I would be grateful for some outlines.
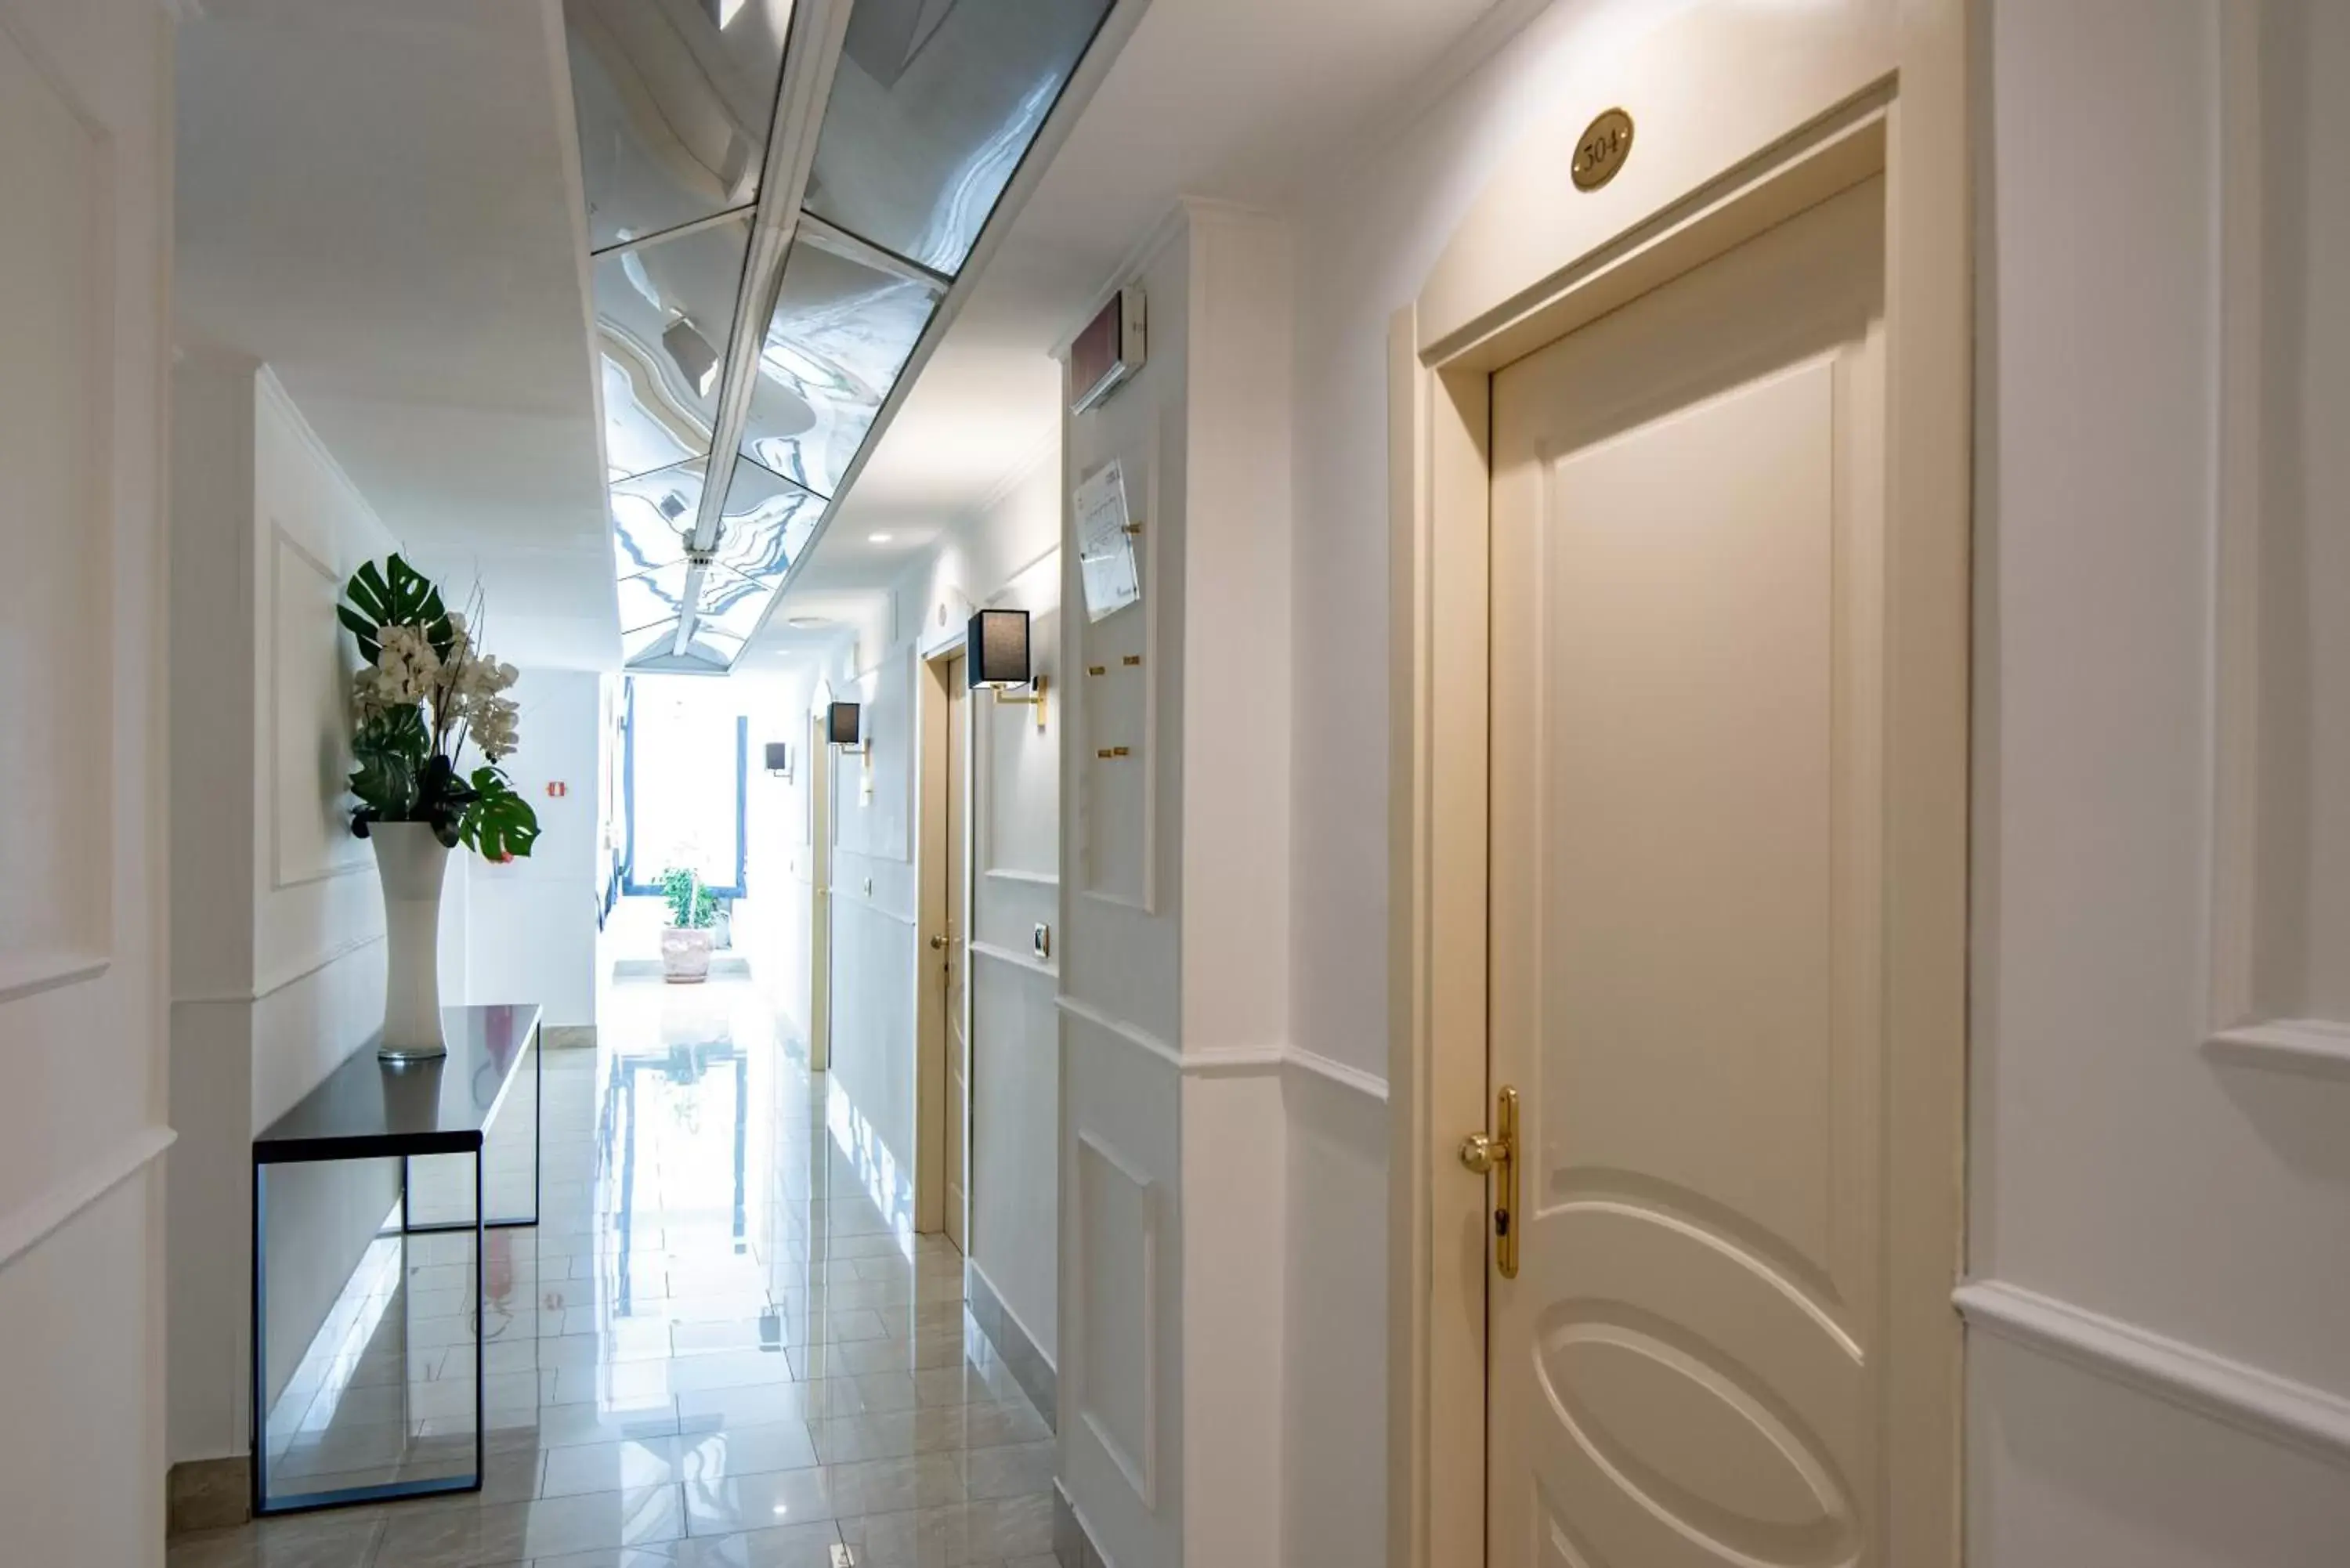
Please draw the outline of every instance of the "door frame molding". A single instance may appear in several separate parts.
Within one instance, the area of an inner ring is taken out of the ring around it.
[[[949,1033],[942,988],[934,981],[929,941],[953,926],[966,980],[963,994],[964,1028],[968,1039],[971,996],[968,982],[972,845],[970,708],[966,704],[962,778],[947,777],[952,704],[949,679],[960,673],[966,649],[961,633],[920,654],[917,687],[919,780],[916,865],[918,917],[915,952],[917,1042],[914,1228],[919,1233],[944,1231],[946,1065]],[[949,909],[947,864],[950,854],[964,857],[962,908]],[[947,843],[949,791],[961,790],[963,801],[960,842]],[[969,1198],[970,1103],[965,1101],[966,1210]],[[968,1211],[963,1231],[968,1245]]]
[[[1886,1419],[1903,1434],[1876,1501],[1891,1563],[1944,1568],[1960,1561],[1962,1331],[1950,1297],[1963,1267],[1971,409],[1970,0],[1862,0],[1840,8],[1697,7],[1599,61],[1577,61],[1540,122],[1501,156],[1416,299],[1391,318],[1388,353],[1390,562],[1388,1568],[1453,1568],[1485,1532],[1485,1241],[1484,1184],[1455,1163],[1460,1137],[1486,1124],[1489,412],[1492,372],[1862,179],[1886,176],[1887,465],[1885,1124],[1888,1167]],[[1652,137],[1601,192],[1577,196],[1564,177],[1584,127],[1599,109],[1619,105],[1672,135]]]
[[[806,769],[809,791],[807,829],[809,854],[809,947],[811,975],[808,1028],[808,1067],[811,1072],[829,1072],[831,1035],[832,878],[836,849],[834,818],[837,806],[837,754],[827,742],[826,719],[834,693],[828,679],[817,680],[804,725]]]

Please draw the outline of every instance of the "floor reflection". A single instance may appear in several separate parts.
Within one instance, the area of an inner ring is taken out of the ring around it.
[[[483,1493],[281,1520],[172,1542],[173,1568],[300,1563],[308,1568],[442,1568],[536,1563],[549,1568],[831,1564],[837,1543],[862,1568],[959,1564],[1045,1568],[1050,1558],[1052,1435],[967,1314],[961,1258],[942,1238],[912,1234],[910,1182],[849,1101],[777,1040],[754,987],[738,980],[690,988],[629,982],[608,994],[598,1050],[548,1057],[540,1227],[491,1233],[482,1388],[490,1458]],[[473,1398],[471,1235],[416,1237],[369,1255],[329,1354],[311,1365],[277,1462],[345,1475],[447,1462],[450,1443],[470,1448]]]

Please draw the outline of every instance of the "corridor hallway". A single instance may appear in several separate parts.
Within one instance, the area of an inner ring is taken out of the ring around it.
[[[599,1048],[547,1054],[541,1225],[490,1232],[486,1364],[489,1458],[482,1492],[280,1518],[172,1541],[172,1568],[447,1568],[530,1563],[541,1568],[833,1568],[845,1543],[857,1568],[1050,1568],[1053,1435],[965,1312],[962,1259],[942,1238],[912,1234],[908,1174],[827,1128],[826,1082],[784,1044],[748,981],[678,986],[621,981],[606,992]],[[470,1296],[470,1234],[414,1237],[364,1347],[328,1366],[272,1467],[312,1484],[359,1485],[438,1461],[433,1439],[470,1431],[470,1334],[452,1310]],[[394,1334],[404,1321],[411,1351],[404,1401]]]

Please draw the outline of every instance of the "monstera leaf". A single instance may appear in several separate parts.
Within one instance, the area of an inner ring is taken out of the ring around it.
[[[447,659],[455,637],[438,588],[395,552],[380,569],[373,561],[363,563],[346,584],[346,603],[337,608],[338,620],[353,634],[364,660],[374,664],[380,652],[378,629],[389,625],[421,626],[436,654]]]
[[[467,802],[457,830],[462,841],[485,857],[496,861],[528,856],[540,830],[531,805],[515,791],[497,768],[486,765],[474,770],[471,777],[472,798]]]
[[[348,785],[362,804],[353,814],[354,830],[364,835],[365,825],[371,820],[398,821],[412,817],[419,805],[421,771],[430,750],[430,739],[420,706],[386,709],[368,716],[353,738],[354,768]]]

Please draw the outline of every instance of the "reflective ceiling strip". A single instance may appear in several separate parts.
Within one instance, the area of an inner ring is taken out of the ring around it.
[[[743,641],[746,649],[759,638],[806,567],[886,431],[1009,228],[1003,215],[1019,211],[1063,144],[1145,11],[1149,0],[1110,0],[1079,55],[1075,67],[981,228],[976,240],[944,292],[908,359],[879,406],[862,443],[823,506],[809,535],[769,593],[763,613]],[[893,265],[885,270],[932,272],[808,213],[801,219],[814,240],[819,231],[861,247],[855,256],[889,257]],[[805,193],[806,170],[797,171],[793,189],[795,199]],[[807,154],[813,157],[814,133],[810,131]]]
[[[816,245],[883,274],[929,287],[934,295],[942,294],[954,284],[954,276],[899,254],[830,223],[812,212],[802,211],[798,224],[801,237]]]
[[[755,213],[755,205],[747,204],[725,209],[698,219],[652,233],[634,236],[589,253],[591,261],[612,255],[624,254],[642,247],[671,239],[683,237],[704,229],[714,227]]]
[[[817,137],[847,33],[851,0],[796,0],[789,25],[777,100],[755,205],[750,246],[727,346],[708,472],[690,546],[700,553],[714,550],[756,379],[759,358],[815,156]],[[699,620],[698,606],[707,568],[690,562],[682,597],[683,609],[671,650],[680,657],[687,653]]]

